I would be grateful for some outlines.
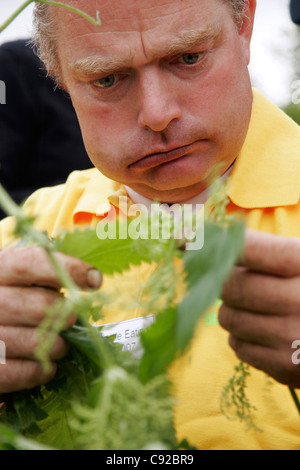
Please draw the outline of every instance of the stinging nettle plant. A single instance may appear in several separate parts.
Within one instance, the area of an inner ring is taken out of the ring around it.
[[[196,252],[185,252],[180,249],[184,240],[179,241],[174,238],[153,240],[145,239],[99,240],[94,230],[89,229],[71,232],[64,232],[54,240],[34,229],[32,222],[0,186],[0,203],[6,212],[15,217],[16,221],[15,235],[19,245],[37,245],[45,249],[67,295],[47,311],[46,318],[38,329],[41,346],[37,348],[36,356],[48,368],[48,355],[57,334],[62,334],[71,346],[67,357],[59,362],[58,374],[49,384],[33,390],[9,394],[6,398],[0,419],[8,428],[6,433],[0,429],[0,441],[4,447],[15,445],[21,435],[31,440],[21,442],[26,446],[49,446],[60,449],[93,449],[118,450],[162,448],[167,449],[188,448],[187,443],[177,443],[173,423],[173,401],[168,376],[168,369],[172,362],[185,353],[194,335],[195,329],[201,317],[219,296],[224,282],[242,250],[244,241],[244,224],[224,216],[225,201],[219,201],[213,216],[214,222],[208,220],[205,225],[207,240],[203,249]],[[95,321],[101,318],[102,304],[110,305],[111,300],[98,292],[85,293],[79,292],[72,280],[59,264],[55,256],[56,252],[66,253],[90,263],[107,275],[126,273],[130,267],[145,263],[158,265],[154,273],[155,282],[149,282],[145,287],[145,299],[138,300],[146,311],[153,312],[153,299],[159,299],[162,310],[158,312],[156,321],[141,334],[142,354],[137,357],[120,350],[120,345],[113,343],[114,338],[103,338],[100,329],[90,326],[91,317]],[[180,258],[184,268],[186,289],[183,297],[175,299],[176,286],[182,277],[174,274],[174,258]],[[75,311],[79,319],[76,326],[65,332],[66,320]],[[13,440],[6,435],[14,430]],[[111,257],[106,256],[108,250]]]

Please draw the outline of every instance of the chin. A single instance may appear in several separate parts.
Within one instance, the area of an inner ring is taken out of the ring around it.
[[[203,182],[197,182],[196,184],[185,187],[171,186],[170,187],[166,186],[155,188],[148,186],[140,184],[136,185],[132,184],[128,184],[131,188],[140,194],[148,198],[153,200],[157,200],[164,203],[168,203],[172,204],[177,203],[181,203],[196,196],[206,189],[207,185]]]

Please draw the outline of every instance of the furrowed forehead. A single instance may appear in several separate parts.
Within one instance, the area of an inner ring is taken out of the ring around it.
[[[172,36],[165,41],[154,41],[153,45],[144,38],[143,45],[145,57],[147,55],[147,60],[152,61],[175,56],[189,51],[196,47],[200,49],[214,43],[221,37],[222,29],[220,25],[210,25],[201,29],[182,31]],[[118,54],[118,49],[113,48],[110,54],[104,48],[94,55],[90,55],[82,58],[72,59],[68,62],[68,68],[76,74],[81,75],[108,74],[126,68],[134,67],[134,55],[130,52],[130,48],[125,47],[123,51]],[[141,43],[139,33],[137,33],[137,41]]]

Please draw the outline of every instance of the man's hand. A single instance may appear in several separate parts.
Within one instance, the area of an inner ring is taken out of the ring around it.
[[[293,353],[292,344],[295,340],[300,340],[300,240],[292,238],[286,238],[247,230],[245,257],[234,270],[232,275],[224,287],[222,296],[224,303],[220,310],[219,319],[221,326],[230,332],[229,342],[239,359],[267,373],[277,381],[295,388],[300,388],[300,365],[293,364],[292,357]]]
[[[45,316],[44,310],[46,306],[52,305],[59,299],[61,286],[46,253],[41,248],[32,247],[28,248],[15,248],[0,252],[0,340],[6,344],[6,365],[0,365],[0,394],[27,389],[46,383],[53,378],[56,372],[56,366],[55,361],[64,357],[67,351],[67,346],[62,338],[58,337],[56,343],[51,351],[52,369],[49,373],[45,373],[40,364],[35,361],[34,353],[37,343],[36,327],[41,323]],[[101,284],[101,274],[86,263],[64,255],[57,254],[58,259],[62,265],[69,273],[80,289],[99,288]],[[77,321],[73,315],[69,320],[68,324],[69,328]]]

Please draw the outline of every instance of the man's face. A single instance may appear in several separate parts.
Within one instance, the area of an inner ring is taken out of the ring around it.
[[[216,0],[104,0],[99,4],[102,26],[96,27],[80,17],[61,9],[57,10],[59,38],[58,49],[64,84],[70,94],[78,116],[87,151],[94,165],[107,177],[127,185],[147,197],[169,203],[182,202],[204,190],[219,164],[223,164],[222,171],[226,170],[237,157],[246,136],[252,107],[252,94],[248,70],[251,23],[255,8],[255,0],[250,1],[250,23],[238,31],[229,8],[223,1]],[[77,0],[73,4],[94,16],[98,6],[98,0]]]

